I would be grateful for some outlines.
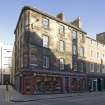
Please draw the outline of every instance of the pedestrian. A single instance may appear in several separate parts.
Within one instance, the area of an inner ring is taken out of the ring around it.
[[[88,87],[88,91],[91,92],[92,92],[91,85],[89,83]]]
[[[8,81],[6,81],[6,91],[8,91]]]

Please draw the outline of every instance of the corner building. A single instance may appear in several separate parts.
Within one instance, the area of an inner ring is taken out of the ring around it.
[[[74,21],[72,23],[68,23],[64,22],[64,14],[62,13],[59,14],[55,17],[31,7],[27,6],[24,6],[20,14],[19,18],[15,31],[15,41],[14,46],[15,50],[14,53],[15,64],[14,81],[15,88],[20,92],[24,94],[40,94],[57,93],[61,93],[80,92],[87,91],[88,87],[88,81],[90,78],[91,80],[90,75],[87,71],[88,67],[86,62],[89,61],[90,63],[90,58],[84,53],[88,53],[87,49],[88,49],[89,46],[87,41],[88,39],[85,32],[81,29],[80,23],[80,19],[79,17]]]

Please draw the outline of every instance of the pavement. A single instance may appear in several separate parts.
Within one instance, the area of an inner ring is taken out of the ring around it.
[[[105,105],[105,92],[94,92],[88,93],[90,92],[83,93],[79,93],[63,94],[59,94],[43,95],[23,95],[19,93],[10,86],[9,85],[9,89],[7,92],[5,86],[2,86],[1,84],[0,89],[0,105],[100,105],[98,104],[102,105]]]
[[[10,101],[15,102],[23,102],[34,101],[41,100],[50,99],[54,99],[58,98],[56,99],[60,98],[69,97],[82,96],[87,94],[88,96],[89,92],[81,93],[77,93],[63,94],[55,94],[41,95],[24,95],[18,92],[11,87],[9,89],[11,95],[10,100]]]

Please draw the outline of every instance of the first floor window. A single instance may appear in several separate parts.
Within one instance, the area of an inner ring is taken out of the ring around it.
[[[97,65],[97,73],[100,73],[100,65]]]
[[[80,47],[80,56],[83,57],[84,57],[84,48],[82,47]]]
[[[76,71],[77,71],[77,63],[74,63],[73,66],[73,70]]]
[[[102,73],[105,73],[105,65],[103,65],[102,68]]]
[[[43,68],[49,68],[49,57],[47,56],[43,56]]]
[[[76,45],[73,45],[73,55],[76,55],[77,53],[77,49]]]
[[[64,41],[60,41],[60,51],[63,52],[64,52]]]
[[[94,64],[89,64],[91,65],[90,70],[90,72],[94,72]]]
[[[43,35],[43,47],[44,47],[48,48],[49,42],[49,37],[45,35]]]
[[[64,59],[62,57],[60,60],[60,70],[64,70]]]
[[[82,61],[80,67],[81,65],[80,69],[80,72],[83,72],[83,64]]]

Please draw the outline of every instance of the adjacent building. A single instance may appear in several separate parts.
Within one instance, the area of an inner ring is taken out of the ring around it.
[[[6,81],[10,82],[11,66],[12,54],[12,50],[13,46],[12,45],[8,45],[1,43],[0,44],[0,84],[5,84]]]
[[[101,39],[101,34],[97,35],[97,40],[95,40],[87,36],[87,33],[82,30],[80,18],[79,16],[77,19],[70,23],[65,22],[64,13],[60,13],[55,17],[31,7],[27,6],[26,6],[22,9],[15,31],[15,39],[13,55],[13,61],[15,61],[15,65],[13,62],[13,64],[15,68],[12,73],[13,75],[13,83],[16,89],[22,93],[25,94],[38,94],[59,93],[81,92],[89,90],[88,89],[88,87],[91,87],[91,89],[96,91],[105,89],[104,83],[105,84],[104,76],[105,70],[105,64],[104,66],[105,61],[104,57],[103,57],[105,53],[104,48],[105,50],[104,44]]]

